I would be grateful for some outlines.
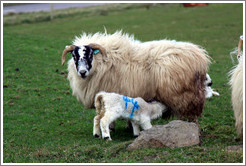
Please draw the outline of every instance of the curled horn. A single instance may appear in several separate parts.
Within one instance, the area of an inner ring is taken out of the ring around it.
[[[243,39],[241,35],[239,40],[238,47],[238,53],[237,57],[239,60],[241,53],[241,47],[243,43]]]
[[[87,46],[89,46],[93,49],[98,49],[102,55],[102,56],[106,56],[106,49],[104,48],[100,45],[95,43],[92,43]]]
[[[73,45],[69,45],[71,46],[66,46],[66,47],[63,52],[61,59],[62,61],[62,65],[64,65],[65,61],[65,57],[67,53],[73,50],[75,50],[73,49],[77,46]]]

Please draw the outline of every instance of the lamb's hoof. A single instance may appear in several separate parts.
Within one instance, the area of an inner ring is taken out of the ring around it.
[[[136,138],[140,135],[134,135],[134,138]]]
[[[110,132],[115,132],[115,128],[109,128],[110,130]]]
[[[109,137],[104,137],[104,140],[108,140],[111,141],[111,138]]]
[[[97,134],[94,135],[95,138],[98,138],[101,137]]]
[[[110,132],[115,132],[115,123],[114,122],[109,125]]]

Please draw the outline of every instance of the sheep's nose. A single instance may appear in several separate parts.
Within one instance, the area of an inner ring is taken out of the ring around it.
[[[208,85],[208,86],[212,86],[213,82],[212,84],[212,80]]]
[[[83,70],[79,71],[79,72],[82,78],[84,78],[86,73],[86,71],[84,70]]]

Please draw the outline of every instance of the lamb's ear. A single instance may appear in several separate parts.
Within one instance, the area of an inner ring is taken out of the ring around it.
[[[70,52],[74,50],[76,46],[74,45],[69,45],[71,46],[66,46],[64,50],[61,58],[62,64],[63,66],[65,62],[65,57],[68,52]]]
[[[93,50],[97,50],[98,49],[102,55],[102,56],[106,56],[106,49],[104,48],[100,45],[95,43],[92,43],[87,46],[90,46]]]

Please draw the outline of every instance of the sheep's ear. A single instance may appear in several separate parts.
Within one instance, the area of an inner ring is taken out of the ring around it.
[[[63,66],[65,62],[65,57],[68,52],[70,52],[74,50],[76,46],[74,45],[69,45],[71,46],[66,46],[64,50],[61,58],[62,64]]]
[[[237,57],[239,60],[241,53],[241,47],[243,43],[243,39],[244,38],[240,37],[238,45],[238,53]]]
[[[101,56],[106,56],[106,49],[104,48],[100,45],[95,43],[92,43],[87,46],[89,46],[93,49],[93,53],[95,51],[96,54],[96,50],[100,50],[98,51],[103,55]]]

